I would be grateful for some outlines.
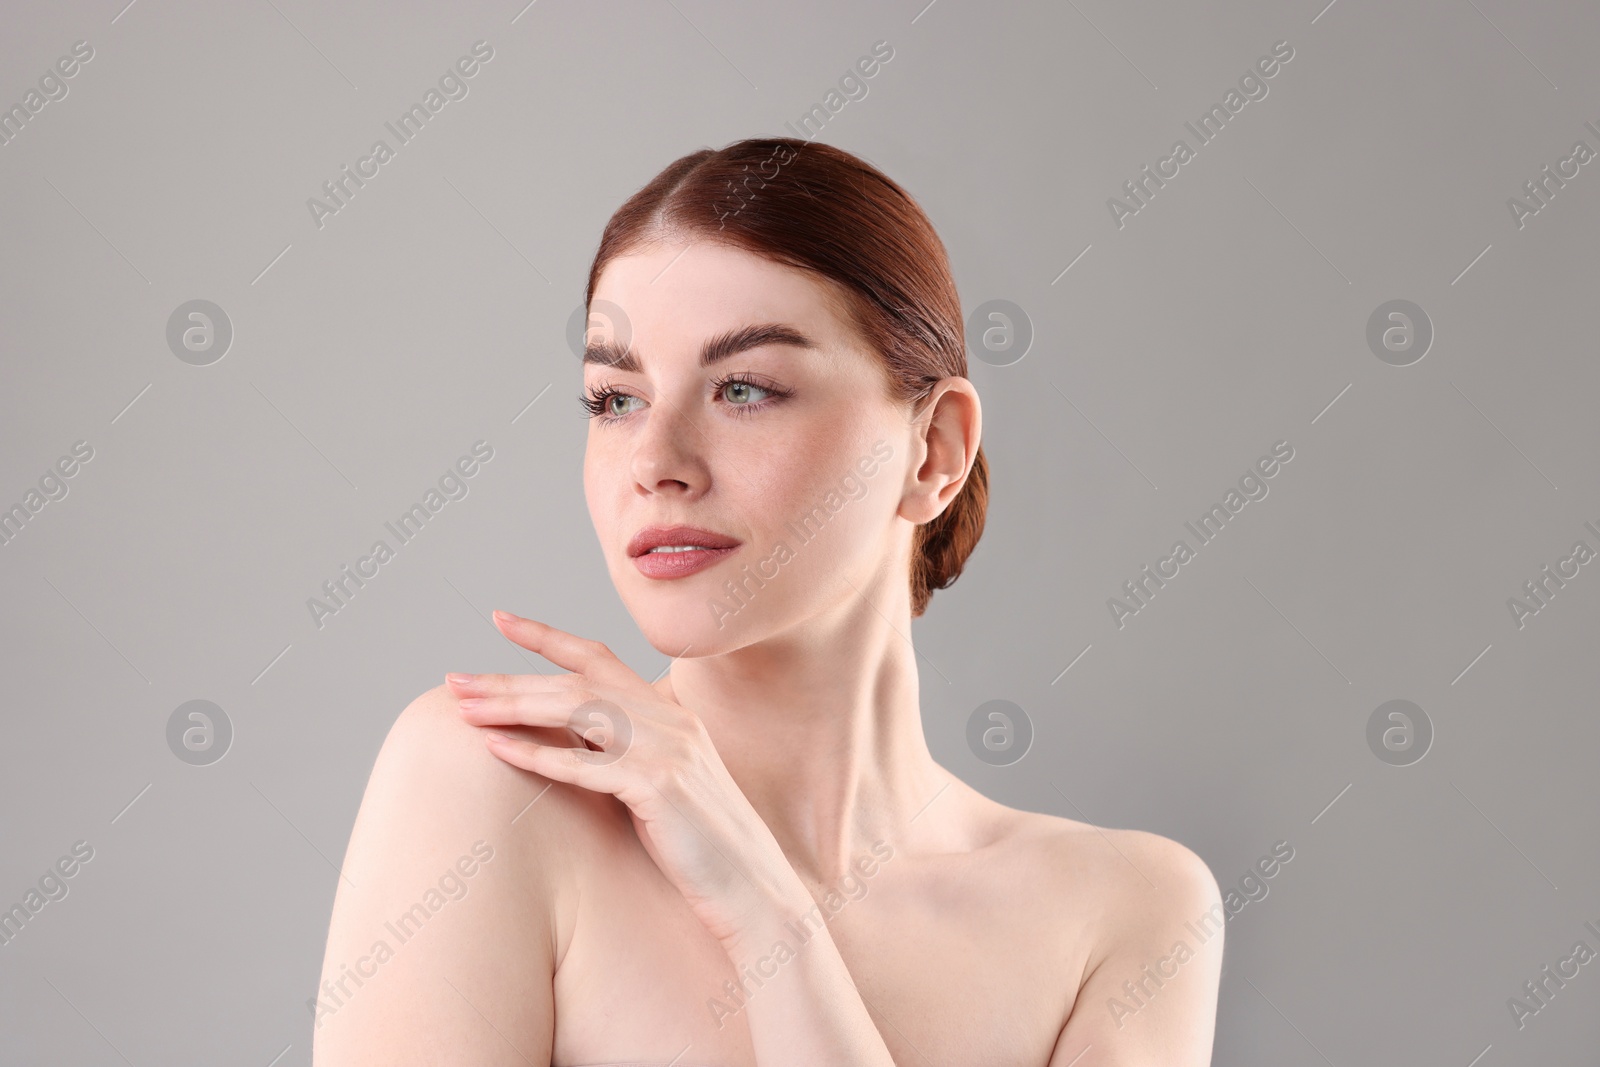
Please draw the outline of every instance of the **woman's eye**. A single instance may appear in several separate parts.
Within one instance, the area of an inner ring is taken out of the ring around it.
[[[761,396],[752,398],[750,394],[752,390],[765,395],[770,393],[770,391],[752,383],[740,381],[730,381],[723,386],[723,395],[728,401],[736,406],[742,406],[760,400]]]
[[[629,413],[630,409],[625,408],[619,410],[618,403],[624,404],[640,399],[628,394],[614,393],[607,400],[607,414],[612,417],[620,417]]]

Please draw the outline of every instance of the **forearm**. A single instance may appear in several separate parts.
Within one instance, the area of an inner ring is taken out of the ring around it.
[[[723,942],[736,971],[735,988],[727,989],[718,1010],[727,1019],[742,1017],[749,1029],[759,1067],[814,1067],[819,1064],[841,1067],[894,1067],[894,1062],[824,922],[821,911],[797,882],[794,895],[765,909],[735,937]]]

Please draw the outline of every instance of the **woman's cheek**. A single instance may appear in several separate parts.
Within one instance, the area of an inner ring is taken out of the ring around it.
[[[798,556],[812,556],[812,561],[806,570],[835,568],[856,555],[874,552],[897,504],[891,497],[891,476],[884,465],[858,464],[854,457],[847,461],[815,465],[806,481],[806,493],[792,505],[792,517],[778,534],[788,542]]]

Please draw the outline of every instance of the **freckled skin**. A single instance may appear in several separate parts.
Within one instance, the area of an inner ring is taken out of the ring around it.
[[[890,400],[884,375],[855,332],[835,311],[822,281],[744,252],[704,242],[691,246],[667,245],[613,260],[602,274],[594,296],[623,308],[646,373],[625,375],[592,363],[585,368],[586,386],[606,381],[642,399],[616,424],[591,420],[584,470],[589,509],[615,586],[645,635],[656,649],[673,656],[689,645],[704,656],[753,643],[857,596],[845,579],[861,588],[889,555],[909,559],[911,522],[893,523],[909,460],[910,412]],[[737,563],[681,581],[662,582],[643,577],[624,553],[628,539],[643,525],[691,522],[744,541]],[[820,344],[816,349],[773,346],[752,350],[705,369],[697,361],[703,339],[746,324],[789,323]],[[812,512],[879,440],[895,451],[892,459],[865,482],[867,493],[821,523],[821,536],[803,544],[787,526]],[[727,600],[721,586],[744,563],[769,558],[780,541],[794,551],[794,559],[777,568],[780,576],[720,628],[707,599]],[[769,398],[753,390],[739,398],[765,409],[742,417],[730,412],[729,387],[717,398],[710,383],[736,372],[750,372],[796,393],[790,398]]]

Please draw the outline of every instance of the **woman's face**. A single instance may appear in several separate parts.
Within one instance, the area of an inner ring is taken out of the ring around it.
[[[648,248],[610,261],[597,282],[591,309],[615,305],[623,314],[607,329],[591,318],[584,390],[604,407],[590,420],[584,467],[585,495],[612,580],[651,645],[667,655],[697,657],[739,648],[851,603],[885,581],[905,583],[912,524],[898,517],[914,436],[908,409],[890,401],[883,370],[819,278],[738,249],[705,241]],[[707,530],[664,535],[672,545],[737,542],[729,551],[652,552],[636,559],[641,531],[679,525]],[[613,365],[594,358],[597,344],[623,340],[632,358]]]

